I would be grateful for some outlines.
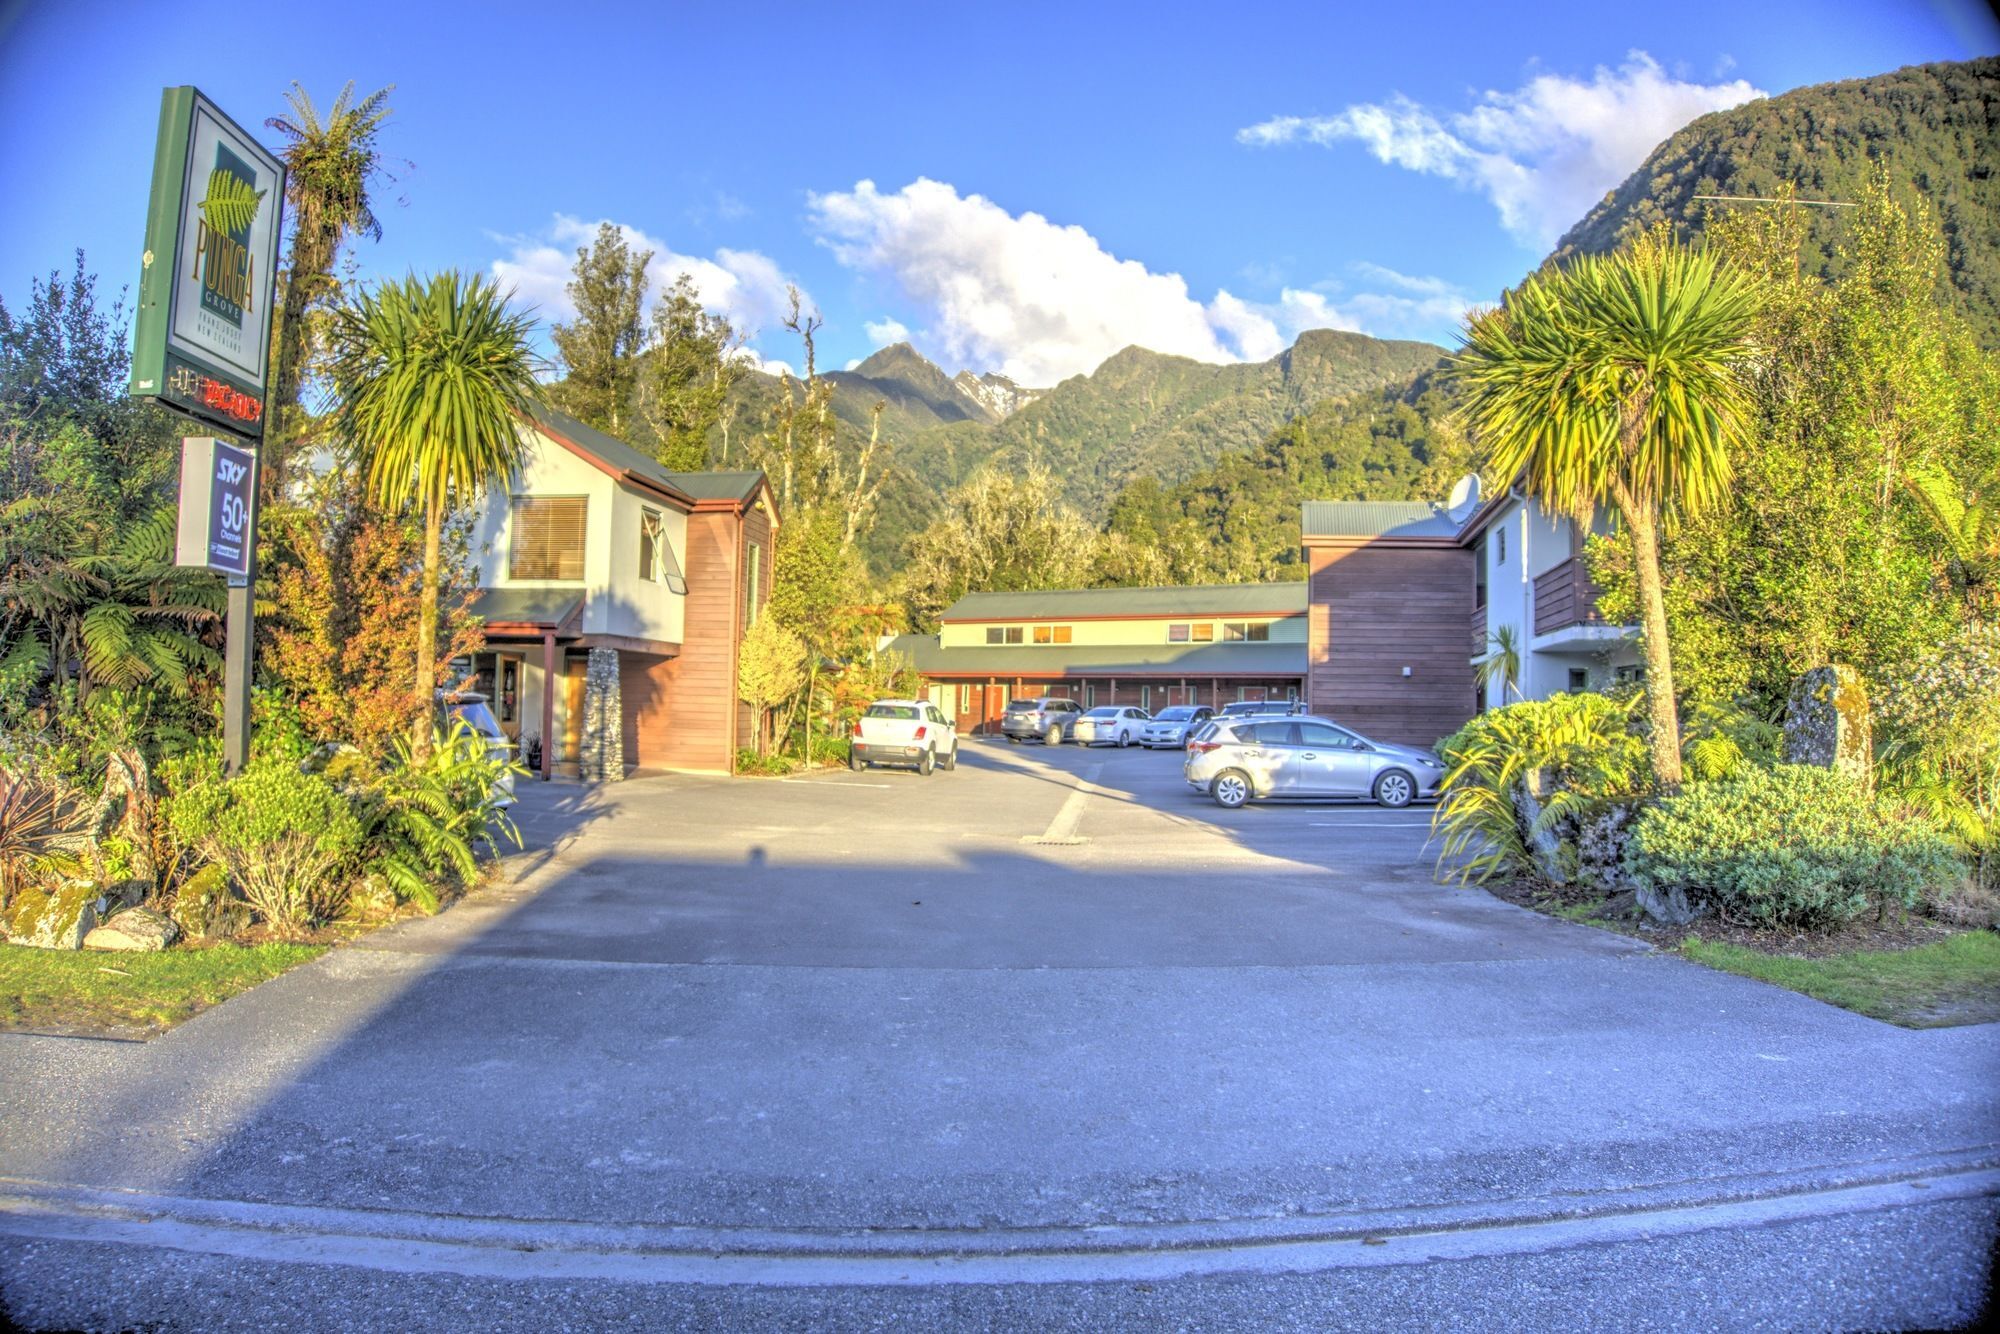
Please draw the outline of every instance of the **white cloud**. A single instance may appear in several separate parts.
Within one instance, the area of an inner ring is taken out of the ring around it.
[[[1401,95],[1383,104],[1357,104],[1331,117],[1280,116],[1238,131],[1239,142],[1258,147],[1302,141],[1327,146],[1346,140],[1360,141],[1379,161],[1442,177],[1482,192],[1494,203],[1507,230],[1525,243],[1547,246],[1636,168],[1655,146],[1696,117],[1767,95],[1744,79],[1700,85],[1671,77],[1651,56],[1634,50],[1617,70],[1599,66],[1589,80],[1544,73],[1513,92],[1486,91],[1473,109],[1444,117]]]
[[[679,253],[666,243],[626,224],[615,224],[630,247],[654,252],[647,273],[654,295],[666,291],[683,272],[691,276],[705,307],[724,315],[741,331],[751,333],[780,326],[787,309],[787,278],[774,261],[760,253],[721,247],[710,258]],[[493,262],[492,274],[502,286],[513,286],[521,303],[534,306],[544,320],[558,321],[572,318],[575,312],[565,290],[572,276],[577,248],[593,242],[600,223],[557,213],[546,234],[538,237],[497,238],[512,248],[511,256]]]
[[[872,344],[877,347],[883,347],[896,343],[909,341],[910,331],[903,323],[891,317],[880,321],[869,321],[864,323],[864,329]]]
[[[1180,274],[1155,273],[1136,261],[1118,259],[1081,227],[1060,225],[1035,212],[1013,215],[982,195],[961,195],[951,184],[921,178],[891,194],[864,179],[849,191],[810,195],[809,206],[818,237],[846,267],[892,275],[906,295],[930,311],[927,327],[948,364],[1001,372],[1023,384],[1042,386],[1090,370],[1129,344],[1214,362],[1267,357],[1286,343],[1275,319],[1222,291],[1207,305],[1193,297]]]

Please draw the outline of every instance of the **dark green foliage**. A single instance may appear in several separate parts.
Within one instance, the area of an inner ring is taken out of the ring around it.
[[[227,870],[230,881],[266,924],[282,934],[296,935],[335,916],[346,901],[348,881],[364,842],[364,831],[347,798],[321,776],[304,773],[288,759],[256,761],[238,778],[196,785],[172,797],[164,815],[178,842]]]
[[[1764,926],[1816,928],[1838,926],[1872,909],[1911,908],[1945,892],[1965,875],[1965,865],[1944,835],[1926,821],[1908,816],[1842,773],[1807,766],[1779,765],[1771,769],[1749,768],[1726,782],[1696,782],[1651,804],[1638,820],[1625,855],[1627,872],[1641,885],[1685,892],[1690,903],[1710,905],[1727,920]]]
[[[1813,86],[1699,118],[1655,149],[1640,168],[1562,238],[1549,262],[1577,253],[1606,253],[1662,221],[1699,236],[1717,207],[1693,198],[1710,194],[1774,197],[1789,186],[1801,198],[1858,202],[1869,182],[1874,163],[1885,164],[1898,199],[1927,199],[1948,243],[1949,264],[1937,290],[1953,296],[1986,347],[2000,346],[2000,174],[2000,56],[1959,63],[1913,66],[1867,79]],[[1840,252],[1854,218],[1852,209],[1806,208],[1808,270],[1824,277],[1840,277],[1850,261]]]
[[[465,888],[477,881],[480,852],[498,853],[502,837],[520,847],[520,834],[506,811],[500,781],[511,770],[518,778],[527,772],[490,748],[486,738],[460,719],[448,734],[439,733],[427,760],[413,760],[407,743],[399,746],[398,763],[356,793],[357,810],[366,828],[366,869],[383,877],[399,899],[413,901],[430,912],[439,908],[439,888]]]
[[[564,370],[564,379],[548,387],[549,402],[576,419],[615,436],[625,436],[631,422],[630,407],[639,376],[638,356],[644,335],[641,316],[651,251],[633,252],[616,226],[602,222],[591,246],[578,248],[573,277],[566,289],[577,313],[572,322],[552,325],[549,332]]]
[[[1443,499],[1456,477],[1473,468],[1473,450],[1449,419],[1454,395],[1427,369],[1406,383],[1319,403],[1278,427],[1252,449],[1228,454],[1178,484],[1169,487],[1149,477],[1135,480],[1109,505],[1108,530],[1166,551],[1175,581],[1212,582],[1304,578],[1300,540],[1300,506],[1306,500],[1376,500]]]

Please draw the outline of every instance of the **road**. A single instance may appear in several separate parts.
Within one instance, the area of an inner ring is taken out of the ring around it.
[[[0,1272],[14,1320],[58,1328],[367,1328],[439,1315],[487,1328],[762,1325],[1405,1327],[1504,1319],[1521,1327],[1903,1327],[1963,1324],[1982,1302],[2000,1172],[2000,1026],[1907,1032],[1435,881],[1425,812],[1322,805],[1221,810],[1183,787],[1175,754],[973,743],[956,773],[835,772],[789,780],[641,778],[607,788],[531,787],[520,811],[529,846],[502,883],[441,916],[380,931],[143,1045],[0,1036]]]

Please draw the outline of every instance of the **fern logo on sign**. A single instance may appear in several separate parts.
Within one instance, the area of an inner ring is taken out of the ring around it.
[[[273,285],[280,241],[285,172],[278,159],[192,87],[168,88],[163,97],[134,348],[132,392],[242,437],[262,438],[271,337]]]

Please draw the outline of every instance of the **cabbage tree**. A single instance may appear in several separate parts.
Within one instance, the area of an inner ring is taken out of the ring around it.
[[[1660,529],[1663,518],[1707,505],[1724,495],[1730,478],[1729,452],[1742,438],[1749,404],[1743,377],[1759,295],[1753,279],[1711,255],[1650,236],[1626,252],[1581,258],[1562,269],[1532,277],[1499,308],[1473,317],[1450,371],[1467,389],[1466,414],[1500,477],[1523,476],[1532,493],[1582,520],[1603,506],[1617,513],[1632,550],[1642,624],[1653,770],[1663,786],[1679,785],[1682,768],[1660,563]]]
[[[447,271],[425,280],[412,276],[359,293],[336,313],[334,369],[343,434],[365,462],[365,485],[373,501],[389,510],[414,505],[423,521],[423,570],[415,653],[416,671],[411,747],[417,763],[427,761],[431,749],[442,534],[448,514],[509,477],[523,462],[522,413],[540,394],[534,375],[537,360],[528,343],[534,321],[509,309],[508,295],[483,279]]]

